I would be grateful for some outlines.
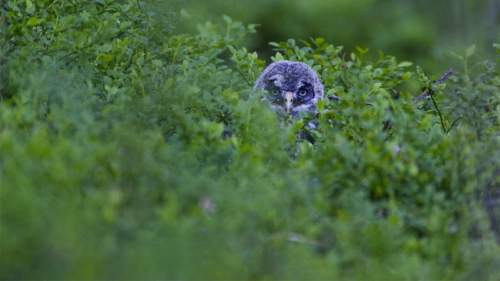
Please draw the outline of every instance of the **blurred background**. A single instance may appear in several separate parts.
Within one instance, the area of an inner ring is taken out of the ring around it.
[[[220,21],[220,16],[224,14],[244,23],[254,23],[259,25],[258,31],[250,45],[261,57],[268,58],[272,53],[272,47],[267,44],[272,41],[283,41],[289,38],[306,39],[313,37],[323,37],[335,45],[343,45],[349,52],[356,47],[370,48],[372,55],[377,55],[379,51],[396,56],[402,60],[411,60],[427,68],[438,71],[447,68],[452,64],[451,52],[463,53],[466,48],[474,44],[477,46],[477,54],[484,56],[493,51],[492,43],[500,41],[500,0],[355,0],[212,0],[208,1],[186,0],[183,4],[185,15],[189,15],[181,24],[183,29],[195,28],[196,24],[206,21]]]

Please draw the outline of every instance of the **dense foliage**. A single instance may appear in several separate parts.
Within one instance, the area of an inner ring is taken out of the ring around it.
[[[187,21],[180,21],[179,25],[185,27],[192,26],[193,19],[199,18],[217,20],[222,13],[246,22],[254,22],[259,24],[259,32],[251,37],[250,43],[262,55],[270,55],[273,49],[268,47],[268,42],[285,40],[289,38],[306,39],[313,37],[322,37],[334,44],[342,44],[349,51],[354,50],[357,46],[373,48],[409,60],[415,61],[437,71],[445,71],[451,62],[449,52],[465,48],[473,43],[477,45],[478,53],[486,52],[491,54],[491,42],[500,40],[500,2],[496,0],[385,0],[306,0],[214,0],[208,1],[182,0],[185,16],[192,15]]]
[[[464,67],[441,77],[388,55],[368,61],[365,49],[350,54],[320,38],[298,44],[293,40],[273,44],[276,53],[273,59],[303,60],[319,72],[328,94],[340,96],[340,101],[324,99],[318,115],[295,120],[281,120],[261,100],[262,93],[252,93],[253,82],[266,63],[243,45],[255,28],[224,17],[220,23],[200,25],[196,34],[174,33],[170,14],[153,1],[8,1],[2,3],[0,102],[0,279],[213,279],[446,280],[496,280],[500,278],[499,138],[500,82],[499,59],[476,63],[472,47],[460,57]],[[314,144],[298,137],[310,117],[319,120],[318,129],[308,132],[314,139]]]

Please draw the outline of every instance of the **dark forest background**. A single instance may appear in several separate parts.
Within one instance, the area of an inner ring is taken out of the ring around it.
[[[257,34],[253,36],[250,43],[262,56],[268,56],[273,52],[268,42],[285,40],[292,38],[306,40],[313,37],[324,37],[328,42],[344,46],[349,50],[353,50],[357,47],[368,48],[375,54],[380,51],[397,56],[402,59],[411,60],[429,67],[443,70],[450,61],[450,52],[458,52],[474,44],[482,54],[494,52],[490,45],[500,38],[500,2],[495,0],[444,0],[440,1],[424,0],[361,0],[357,1],[343,0],[257,0],[249,1],[227,0],[218,0],[204,1],[189,0],[179,3],[191,16],[192,23],[207,20],[218,20],[221,14],[225,14],[247,23],[255,23],[259,25]],[[187,20],[185,26],[191,26]]]

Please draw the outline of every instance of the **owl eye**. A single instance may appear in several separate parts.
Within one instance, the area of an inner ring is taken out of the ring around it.
[[[305,88],[300,88],[302,89],[299,89],[298,93],[299,97],[303,97],[307,96],[308,92]]]
[[[312,90],[309,88],[311,87],[303,86],[302,87],[301,86],[297,92],[297,97],[299,102],[306,102],[312,98]]]
[[[281,88],[273,84],[269,84],[267,88],[267,95],[269,100],[273,103],[279,103],[282,98],[281,95]]]

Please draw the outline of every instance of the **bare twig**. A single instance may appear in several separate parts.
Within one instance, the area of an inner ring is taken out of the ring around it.
[[[450,69],[447,70],[439,79],[434,81],[433,84],[441,84],[445,82],[453,75],[455,75],[455,74],[454,70],[450,68]]]
[[[447,81],[451,76],[455,75],[455,74],[454,70],[450,68],[450,69],[445,72],[439,79],[435,80],[431,83],[431,86],[441,84]],[[431,90],[430,87],[427,87],[422,93],[422,94],[414,98],[414,101],[422,100],[422,99],[426,98],[431,94]]]

